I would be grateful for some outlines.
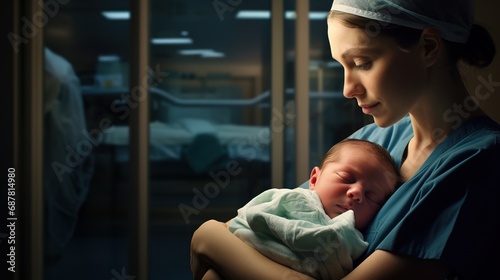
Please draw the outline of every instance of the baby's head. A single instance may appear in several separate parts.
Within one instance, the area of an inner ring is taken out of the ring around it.
[[[332,218],[350,209],[354,210],[356,228],[361,229],[365,228],[387,199],[396,189],[400,182],[398,170],[388,152],[380,145],[363,140],[347,139],[333,146],[325,156],[320,166],[314,167],[309,180],[309,188],[317,193],[322,203],[326,214]]]

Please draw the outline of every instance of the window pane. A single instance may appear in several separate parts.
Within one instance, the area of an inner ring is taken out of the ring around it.
[[[330,45],[328,41],[326,17],[331,4],[319,3],[316,1],[310,1],[310,6],[311,14],[323,14],[323,16],[310,21],[310,30],[311,34],[310,49],[310,87],[311,91],[310,104],[310,121],[311,167],[320,163],[323,157],[331,146],[347,137],[363,125],[365,121],[364,117],[355,100],[345,98],[342,93],[343,89],[343,69],[341,65],[333,60],[331,56]]]
[[[45,279],[111,279],[120,277],[129,270],[129,246],[128,207],[130,190],[128,180],[127,135],[123,129],[128,123],[128,113],[132,105],[121,98],[121,94],[128,92],[129,32],[129,20],[108,20],[101,12],[113,10],[128,11],[128,1],[94,1],[74,0],[61,5],[52,0],[51,17],[44,29],[45,53],[45,83],[44,90],[45,110],[44,123],[45,159],[44,174],[45,204]],[[115,129],[114,138],[109,136],[111,126]]]
[[[192,232],[204,221],[210,219],[225,221],[236,215],[237,209],[247,202],[257,193],[270,187],[270,133],[269,129],[270,109],[270,19],[238,18],[245,11],[270,11],[270,1],[171,1],[151,0],[150,51],[150,67],[163,73],[151,89],[150,148],[150,267],[151,279],[188,279],[192,277],[189,266],[189,249]]]
[[[355,101],[344,98],[342,94],[343,84],[343,70],[340,64],[334,62],[331,55],[327,34],[327,25],[326,18],[331,4],[323,1],[310,1],[309,22],[310,33],[309,82],[310,87],[309,112],[309,165],[311,169],[320,163],[323,157],[331,146],[348,136],[362,126],[365,120]],[[286,80],[286,85],[288,89],[286,97],[288,112],[293,113],[296,105],[294,101],[294,88],[296,80],[304,77],[295,77],[295,21],[291,18],[285,21],[285,50],[287,75]],[[286,139],[286,186],[290,188],[295,187],[304,182],[295,182],[295,142],[296,132],[293,121],[287,128]],[[288,0],[285,3],[285,8],[288,13],[294,12],[296,1]]]

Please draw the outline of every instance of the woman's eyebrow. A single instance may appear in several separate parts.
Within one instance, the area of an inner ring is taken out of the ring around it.
[[[345,59],[350,56],[351,56],[351,54],[353,50],[353,48],[346,50],[345,52],[341,54],[341,56],[344,60]]]
[[[378,52],[376,47],[369,47],[361,46],[359,47],[353,47],[347,50],[343,53],[342,52],[341,56],[343,59],[347,59],[348,57],[357,56],[366,56],[374,54]]]

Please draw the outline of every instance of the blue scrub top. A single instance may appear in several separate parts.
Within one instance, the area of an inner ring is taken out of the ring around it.
[[[482,116],[465,122],[438,145],[418,171],[394,193],[384,205],[364,234],[369,246],[361,260],[365,258],[375,250],[380,249],[424,259],[439,259],[444,263],[462,279],[487,279],[493,275],[498,274],[497,267],[500,257],[491,255],[500,251],[500,189],[500,126],[488,117]],[[379,144],[386,148],[399,166],[406,147],[413,134],[410,118],[407,116],[391,127],[381,128],[373,124],[364,127],[352,135],[351,138],[365,139]]]

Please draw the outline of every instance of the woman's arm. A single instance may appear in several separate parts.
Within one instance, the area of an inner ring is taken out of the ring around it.
[[[398,255],[387,251],[377,250],[373,253],[343,279],[346,280],[361,280],[366,279],[375,280],[382,279],[386,280],[395,279],[418,280],[423,279],[430,280],[435,279],[444,280],[451,272],[440,262],[436,260],[424,260],[406,256]]]
[[[191,244],[191,268],[195,279],[202,279],[203,275],[212,267],[219,275],[225,279],[286,279],[299,280],[312,278],[276,263],[267,258],[232,234],[227,228],[227,224],[213,220],[209,220],[202,225],[194,232]],[[424,279],[429,280],[436,279],[443,280],[451,273],[441,262],[434,260],[424,260],[395,254],[381,250],[377,250],[365,260],[343,279],[348,280],[361,280],[366,279],[373,280],[382,279],[386,280],[395,279]]]
[[[191,268],[193,273],[194,279],[201,279],[208,269],[213,268],[223,279],[239,279],[243,280],[247,279],[251,280],[258,279],[293,279],[300,280],[312,278],[276,263],[267,258],[232,234],[227,228],[225,223],[219,222],[211,219],[200,226],[193,235],[191,243]]]

